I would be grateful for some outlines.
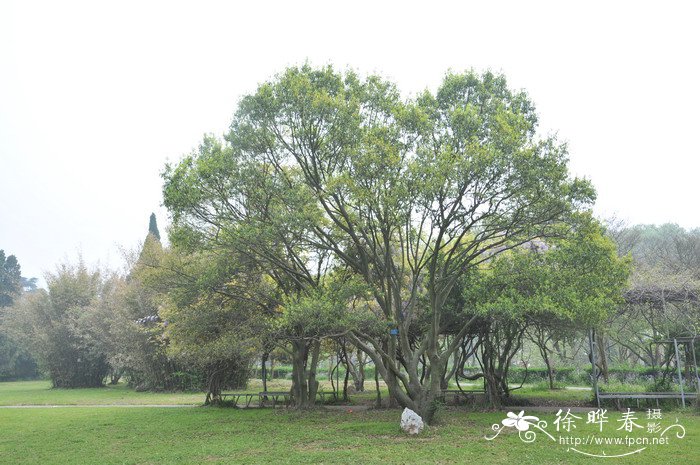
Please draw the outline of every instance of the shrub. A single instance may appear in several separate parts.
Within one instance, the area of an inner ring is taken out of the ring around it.
[[[90,271],[80,262],[76,265],[63,265],[53,274],[47,276],[48,291],[39,291],[26,295],[18,304],[15,323],[22,328],[16,332],[26,338],[22,345],[31,348],[32,354],[51,379],[54,387],[100,387],[110,368],[107,359],[107,346],[109,327],[109,297],[113,291],[112,280],[105,278],[99,270]]]

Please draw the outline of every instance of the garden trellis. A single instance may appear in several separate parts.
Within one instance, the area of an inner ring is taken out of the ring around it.
[[[596,360],[597,346],[595,330],[591,329],[589,333],[590,358],[592,367],[592,379],[596,400],[599,408],[602,399],[634,399],[638,401],[641,399],[655,399],[658,405],[659,399],[680,399],[683,407],[686,407],[686,399],[697,399],[700,388],[700,375],[698,371],[697,358],[695,352],[695,344],[700,338],[698,335],[685,337],[680,337],[651,341],[650,346],[657,344],[673,344],[676,369],[678,382],[680,391],[646,392],[600,392],[598,384],[599,369]],[[693,355],[690,360],[686,360],[686,367],[688,367],[688,362],[692,363],[692,371],[695,375],[695,392],[685,392],[682,370],[682,361],[679,351],[679,345],[690,345],[690,349],[689,353]],[[656,378],[656,370],[654,370],[654,375]]]

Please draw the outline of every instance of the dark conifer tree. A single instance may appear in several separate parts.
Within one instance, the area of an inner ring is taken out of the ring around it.
[[[158,229],[157,224],[155,213],[152,213],[150,217],[149,226],[149,234],[152,234],[159,242],[160,240],[160,234]]]
[[[15,256],[13,255],[6,256],[3,250],[0,250],[0,307],[4,307],[12,305],[15,297],[22,291],[21,283],[21,268]]]

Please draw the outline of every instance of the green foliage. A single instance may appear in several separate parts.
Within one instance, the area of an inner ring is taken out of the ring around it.
[[[246,263],[227,256],[210,253],[186,253],[176,247],[164,252],[160,266],[152,269],[144,278],[147,286],[158,289],[163,335],[168,341],[167,355],[191,371],[202,374],[202,385],[217,397],[222,389],[238,388],[246,386],[252,359],[259,347],[260,341],[259,333],[266,331],[264,315],[270,312],[269,296],[265,293],[271,291],[257,271]]]
[[[5,322],[13,319],[14,310],[11,305],[21,296],[24,289],[36,290],[36,278],[28,279],[21,276],[21,268],[15,256],[11,255],[6,257],[4,251],[0,249],[0,381],[20,379],[31,379],[39,376],[36,363],[29,353],[28,347],[22,345],[20,339],[14,335],[11,326]]]
[[[369,297],[366,286],[358,279],[345,279],[340,275],[329,276],[322,286],[312,289],[306,294],[299,296],[291,296],[285,300],[279,310],[281,314],[273,323],[274,330],[278,335],[292,339],[321,339],[325,337],[339,336],[357,327],[376,324],[376,318],[367,305]]]
[[[56,387],[81,387],[100,386],[109,369],[106,342],[110,328],[109,323],[112,310],[112,297],[115,287],[115,278],[105,275],[98,270],[90,271],[80,260],[76,265],[62,264],[54,274],[47,275],[48,292],[42,290],[25,295],[19,302],[11,324],[16,334],[24,338],[24,345],[30,348],[35,357],[48,374]]]
[[[163,334],[162,327],[154,323],[142,324],[138,322],[144,318],[157,316],[160,302],[158,289],[148,285],[146,281],[152,270],[160,264],[163,253],[161,244],[153,234],[149,233],[144,241],[142,248],[131,268],[129,275],[121,284],[117,297],[118,304],[112,317],[111,346],[109,360],[113,370],[124,375],[131,385],[141,390],[175,390],[183,388],[174,373],[181,369],[166,355],[167,341]]]
[[[30,292],[37,290],[37,283],[38,279],[34,277],[32,278],[27,278],[23,277],[21,278],[22,282],[22,287],[23,287],[25,291]]]
[[[614,243],[603,234],[602,227],[587,214],[577,216],[572,224],[562,226],[558,235],[521,244],[508,244],[505,251],[481,266],[479,270],[466,275],[463,285],[463,306],[465,314],[476,314],[479,322],[467,340],[480,348],[479,356],[492,403],[497,403],[499,397],[509,395],[508,383],[520,379],[516,367],[511,367],[511,360],[521,348],[522,339],[525,335],[536,345],[546,365],[550,383],[553,388],[559,374],[553,367],[552,343],[578,339],[580,331],[600,325],[616,310],[628,278],[630,266],[629,259],[618,257]]]
[[[289,68],[241,100],[224,143],[208,135],[197,151],[164,171],[164,202],[174,220],[172,241],[193,250],[230,250],[253,259],[285,296],[286,310],[280,324],[318,336],[340,320],[337,307],[328,297],[328,278],[335,269],[357,276],[364,284],[372,298],[363,307],[372,318],[345,328],[352,343],[371,354],[400,403],[431,412],[428,386],[443,373],[447,361],[472,320],[450,319],[454,341],[444,345],[439,341],[448,318],[447,299],[466,273],[503,251],[502,244],[516,244],[557,234],[594,200],[595,192],[588,181],[569,177],[566,146],[551,138],[536,137],[537,116],[526,93],[510,91],[504,77],[490,73],[448,74],[435,95],[427,91],[414,100],[404,100],[394,84],[377,76],[362,78],[353,72],[339,73],[329,66],[318,68],[305,65]],[[419,360],[430,360],[428,376],[422,376]],[[389,338],[389,329],[399,329],[395,338]]]
[[[479,274],[471,276],[465,287],[465,294],[469,308],[474,308],[485,315],[500,315],[528,320],[536,324],[563,325],[573,332],[578,328],[587,328],[601,324],[622,301],[622,292],[626,285],[630,269],[630,261],[626,258],[618,258],[614,243],[604,235],[601,226],[589,217],[584,216],[566,236],[529,243],[495,259]]]
[[[21,343],[21,339],[12,334],[11,325],[4,325],[0,322],[0,381],[6,381],[26,379],[37,379],[40,375],[36,362],[27,349]],[[10,314],[13,309],[11,308],[7,310]],[[10,321],[13,318],[9,317]]]
[[[20,294],[22,287],[21,269],[16,257],[13,255],[6,256],[4,250],[0,250],[0,308],[11,306],[16,297]]]

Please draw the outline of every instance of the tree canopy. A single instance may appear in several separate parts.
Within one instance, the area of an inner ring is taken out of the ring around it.
[[[348,269],[366,283],[387,327],[398,327],[398,334],[374,337],[357,330],[347,332],[352,341],[369,354],[397,400],[430,418],[445,367],[455,347],[441,344],[446,299],[464,274],[497,255],[532,240],[562,236],[573,215],[590,205],[595,196],[589,182],[568,175],[566,146],[552,137],[537,137],[537,115],[526,93],[509,90],[504,76],[489,73],[448,74],[435,94],[426,90],[414,99],[404,99],[394,84],[377,76],[362,78],[355,73],[305,66],[290,68],[242,99],[224,142],[208,136],[197,152],[165,170],[164,201],[172,214],[177,235],[195,243],[234,247],[267,265],[270,274],[288,294],[307,294],[320,285],[328,269]],[[422,318],[428,322],[418,334],[409,332],[412,321]],[[460,321],[456,334],[465,334],[474,320]],[[426,358],[431,369],[428,376],[421,376],[420,361]]]

